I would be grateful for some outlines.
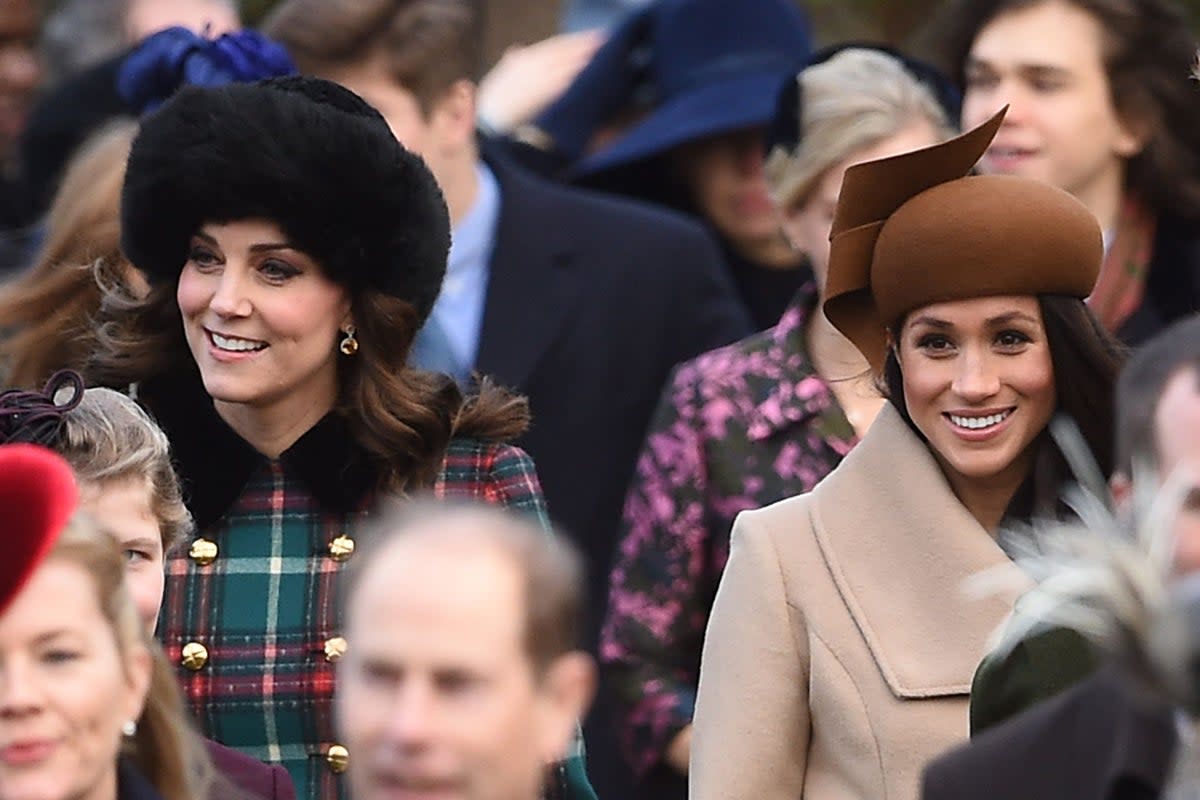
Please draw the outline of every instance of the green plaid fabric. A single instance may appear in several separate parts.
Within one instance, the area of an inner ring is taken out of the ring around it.
[[[326,513],[280,461],[263,460],[228,513],[197,535],[216,544],[217,557],[203,566],[183,552],[168,558],[166,589],[160,631],[165,652],[178,666],[182,685],[198,723],[207,736],[266,762],[282,764],[290,772],[300,798],[335,800],[346,797],[343,779],[327,763],[328,750],[336,744],[331,705],[334,689],[334,666],[326,657],[326,643],[341,634],[341,619],[334,603],[337,576],[344,564],[331,556],[330,545],[338,536],[356,537],[365,516]],[[511,446],[455,439],[433,488],[438,497],[472,498],[532,513],[548,527],[545,505],[532,463],[525,453]],[[546,797],[595,800],[584,767],[583,739],[547,784]],[[184,667],[186,646],[202,645],[208,657]]]

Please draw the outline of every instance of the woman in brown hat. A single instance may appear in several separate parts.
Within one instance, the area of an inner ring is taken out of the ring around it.
[[[812,492],[739,516],[704,647],[692,745],[691,788],[693,798],[914,798],[924,762],[967,736],[968,689],[988,637],[1010,610],[1014,595],[974,599],[962,589],[966,578],[1008,559],[994,535],[1006,523],[1059,513],[1058,495],[1069,473],[1045,429],[1057,413],[1075,420],[1103,469],[1110,467],[1111,389],[1120,361],[1119,348],[1084,307],[1102,259],[1101,232],[1088,209],[1065,192],[1032,181],[1004,176],[965,177],[997,131],[1002,114],[979,128],[941,145],[848,169],[835,216],[824,309],[831,322],[862,351],[889,399],[862,443]]]

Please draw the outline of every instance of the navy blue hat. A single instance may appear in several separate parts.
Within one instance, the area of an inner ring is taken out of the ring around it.
[[[779,85],[807,63],[812,48],[808,21],[802,12],[789,0],[661,0],[651,13],[647,73],[659,101],[651,113],[608,147],[584,159],[572,170],[575,177],[587,176],[646,159],[690,141],[755,126],[766,126],[773,118]]]

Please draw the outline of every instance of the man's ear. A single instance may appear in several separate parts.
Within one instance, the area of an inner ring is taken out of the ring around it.
[[[447,149],[455,149],[474,142],[476,131],[477,85],[468,79],[460,79],[447,88],[431,109],[429,115],[429,124],[435,135],[435,141]]]
[[[1114,147],[1114,151],[1117,156],[1127,159],[1132,158],[1142,152],[1150,138],[1153,130],[1149,122],[1140,116],[1117,111],[1117,121],[1120,132]]]
[[[544,763],[550,764],[563,759],[583,717],[592,702],[597,687],[597,672],[594,660],[585,652],[573,651],[557,658],[546,671],[541,680],[539,708],[539,731],[541,755]]]

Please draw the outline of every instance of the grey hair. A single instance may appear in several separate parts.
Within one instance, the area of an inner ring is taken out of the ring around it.
[[[62,431],[55,449],[68,461],[81,482],[96,485],[129,480],[145,480],[151,490],[151,508],[159,525],[165,553],[178,544],[193,530],[193,521],[184,503],[178,478],[173,468],[167,436],[132,399],[116,391],[105,388],[86,389],[78,406],[64,415]]]
[[[898,59],[877,50],[850,48],[821,63],[805,69],[796,76],[801,92],[801,143],[793,153],[778,147],[769,154],[765,169],[770,190],[780,209],[793,207],[808,195],[825,172],[860,150],[873,146],[920,120],[928,121],[942,138],[947,138],[954,134],[954,125],[929,88],[913,76]]]

